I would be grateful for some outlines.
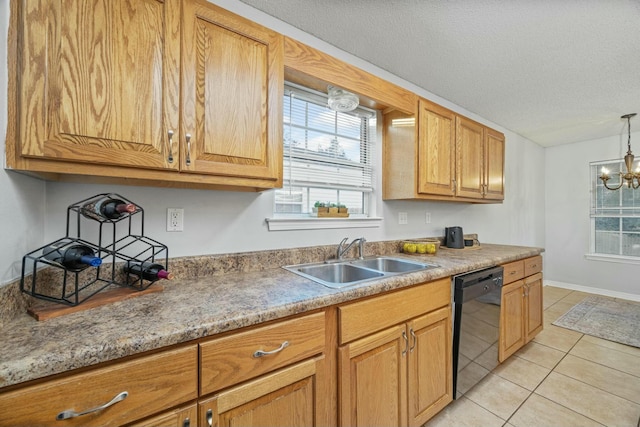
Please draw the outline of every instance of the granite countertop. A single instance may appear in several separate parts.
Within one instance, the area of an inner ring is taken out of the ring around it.
[[[341,289],[331,289],[282,269],[280,265],[294,264],[289,258],[276,257],[269,267],[256,271],[243,271],[214,275],[202,274],[193,278],[174,280],[163,285],[165,290],[40,322],[23,312],[19,313],[0,330],[0,387],[7,386],[99,363],[244,327],[349,301],[378,293],[540,254],[544,249],[531,247],[482,244],[480,248],[458,250],[441,248],[436,255],[408,255],[395,253],[391,255],[419,261],[440,264],[439,268],[384,278]]]

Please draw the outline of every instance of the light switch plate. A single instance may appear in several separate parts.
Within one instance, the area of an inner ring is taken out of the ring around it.
[[[407,214],[406,212],[399,212],[398,221],[399,224],[401,225],[405,225],[408,223],[408,219]]]

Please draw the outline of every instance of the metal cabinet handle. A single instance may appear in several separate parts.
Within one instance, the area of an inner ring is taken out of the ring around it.
[[[405,348],[402,352],[403,357],[407,352],[408,351],[409,341],[407,335],[405,331],[403,331],[402,334],[402,336],[405,341]]]
[[[183,427],[190,427],[190,420],[188,417],[183,420]]]
[[[284,341],[277,349],[270,351],[268,351],[258,350],[253,353],[253,358],[258,358],[263,356],[270,355],[278,353],[284,349],[285,348],[289,346],[289,342],[288,341]]]
[[[213,425],[213,413],[212,409],[208,409],[206,413],[206,416],[207,424],[210,427],[214,426]]]
[[[410,335],[412,336],[413,340],[413,345],[410,347],[409,352],[412,353],[415,348],[417,344],[417,338],[412,328],[410,330]]]
[[[188,167],[191,163],[190,157],[191,145],[190,146],[191,134],[186,133],[188,134],[185,135],[187,146],[186,160],[186,164]]]
[[[168,142],[169,147],[168,152],[169,150],[168,157],[168,162],[171,163],[173,162],[172,148],[173,142],[172,137],[173,139],[174,132],[171,130],[169,130],[168,133]]]
[[[75,412],[74,410],[66,410],[61,412],[56,416],[56,420],[63,420],[73,418],[92,413],[105,409],[125,399],[128,395],[128,391],[123,391],[115,396],[112,400],[100,406],[94,408],[79,412]]]

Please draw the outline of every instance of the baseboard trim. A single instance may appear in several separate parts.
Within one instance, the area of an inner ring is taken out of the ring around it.
[[[640,302],[640,295],[613,291],[606,289],[591,287],[569,283],[550,280],[544,279],[544,286],[553,286],[555,287],[573,290],[591,293],[611,297]]]

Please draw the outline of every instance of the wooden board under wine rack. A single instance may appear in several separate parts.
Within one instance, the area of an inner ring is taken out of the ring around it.
[[[67,314],[83,311],[107,304],[153,293],[162,292],[165,288],[161,285],[156,284],[141,291],[121,287],[101,292],[79,305],[73,306],[67,306],[57,303],[37,301],[32,306],[27,308],[27,313],[39,321],[47,320]]]

